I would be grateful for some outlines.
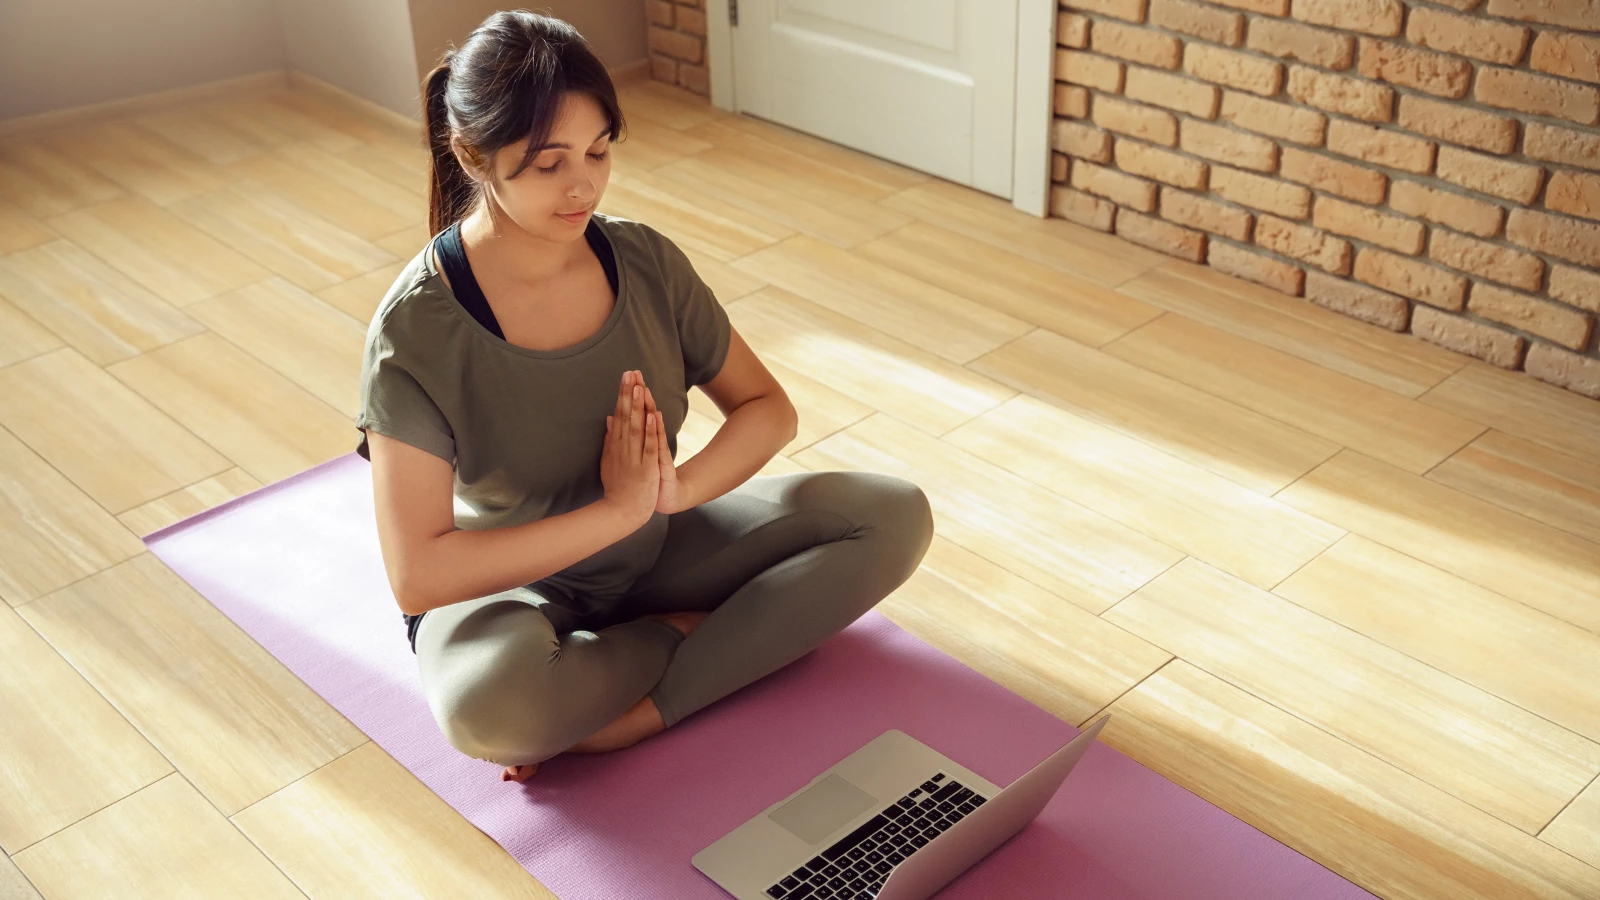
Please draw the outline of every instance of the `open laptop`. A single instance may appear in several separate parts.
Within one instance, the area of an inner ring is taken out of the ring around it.
[[[1021,830],[1039,814],[1110,718],[1102,716],[1073,739],[1003,790],[898,729],[885,732],[792,794],[767,808],[694,856],[693,865],[739,900],[925,900]]]

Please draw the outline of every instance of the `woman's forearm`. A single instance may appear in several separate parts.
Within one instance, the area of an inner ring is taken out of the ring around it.
[[[676,468],[683,508],[691,508],[721,496],[746,481],[770,461],[797,434],[797,414],[787,396],[780,393],[749,400],[733,410],[704,449]]]

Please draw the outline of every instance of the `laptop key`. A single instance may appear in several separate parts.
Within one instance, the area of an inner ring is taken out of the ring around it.
[[[921,789],[931,794],[939,789],[939,785],[930,780],[925,782],[921,786],[920,784]]]
[[[915,845],[918,848],[926,846],[930,839],[920,835],[918,835],[911,838],[911,843]]]
[[[865,858],[866,862],[875,864],[883,859],[883,854],[877,851],[873,851],[868,853]]]
[[[945,777],[944,773],[940,773],[935,775],[932,779],[934,782],[938,782],[942,781]]]
[[[786,890],[792,890],[801,883],[800,879],[793,876],[790,876],[783,879],[779,884]]]
[[[779,884],[775,884],[766,890],[768,896],[776,899],[785,897],[787,891]]]
[[[799,889],[787,895],[783,900],[802,900],[813,896],[815,890],[811,885],[807,884],[801,886]]]
[[[906,858],[898,851],[890,851],[884,859],[892,866],[897,865]]]
[[[875,815],[872,819],[863,824],[851,833],[838,841],[821,854],[826,859],[830,861],[836,861],[862,841],[882,828],[888,822],[880,815]]]
[[[830,878],[836,877],[840,871],[838,867],[830,863],[822,870],[822,874]]]

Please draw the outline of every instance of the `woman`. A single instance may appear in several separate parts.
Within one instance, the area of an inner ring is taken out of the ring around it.
[[[399,274],[369,326],[362,378],[358,452],[372,463],[378,531],[387,574],[406,622],[428,703],[444,735],[465,754],[506,766],[503,779],[526,780],[540,762],[562,752],[601,752],[631,745],[798,658],[859,617],[911,575],[931,542],[932,518],[925,495],[910,481],[881,473],[827,472],[751,477],[796,435],[796,412],[781,387],[729,323],[727,315],[678,246],[646,224],[597,213],[623,123],[610,77],[575,29],[560,20],[521,10],[492,15],[424,81],[425,118],[431,149],[430,244]],[[689,387],[699,385],[727,416],[712,442],[681,468],[673,463]]]

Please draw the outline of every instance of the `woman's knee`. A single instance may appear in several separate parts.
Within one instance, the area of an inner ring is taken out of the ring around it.
[[[562,752],[572,743],[561,730],[558,716],[531,696],[526,683],[511,685],[482,680],[435,705],[434,714],[441,731],[452,746],[466,755],[504,765],[525,765],[543,761]]]
[[[881,545],[882,558],[899,560],[904,568],[904,576],[908,577],[920,562],[930,545],[935,530],[930,500],[918,484],[901,476],[874,472],[850,472],[848,506],[858,525],[871,530],[873,539]]]

